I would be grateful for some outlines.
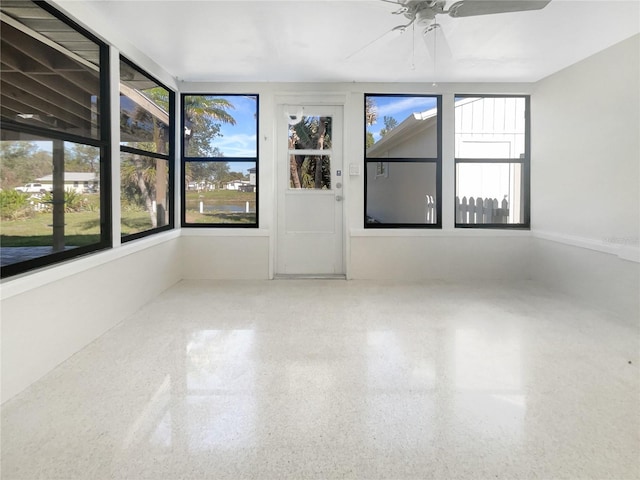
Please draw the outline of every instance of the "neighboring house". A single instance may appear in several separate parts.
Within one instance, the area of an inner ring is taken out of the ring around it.
[[[90,172],[64,172],[64,189],[67,191],[74,191],[77,193],[84,193],[98,190],[99,180],[97,174]],[[35,179],[39,182],[46,186],[47,190],[51,191],[53,187],[53,175],[51,174]]]
[[[400,162],[385,162],[384,158],[437,158],[437,109],[427,111],[414,113],[405,119],[367,150],[367,158],[381,158],[376,168],[368,168],[367,173],[367,215],[378,222],[425,222],[426,197],[435,197],[436,187],[436,164]],[[509,103],[509,98],[460,98],[455,104],[455,154],[456,158],[493,158],[502,159],[517,158],[517,152],[524,152],[524,134],[517,133],[525,119],[524,104]],[[520,213],[522,195],[520,181],[522,177],[521,165],[516,163],[465,163],[462,172],[459,168],[456,173],[456,196],[461,197],[508,199],[512,216]],[[402,218],[398,219],[398,212],[402,212]]]
[[[251,192],[255,191],[255,184],[252,185],[250,179],[249,181],[241,180],[235,180],[225,183],[225,189],[230,190],[242,191],[247,192]],[[254,180],[255,178],[255,172],[254,174]]]
[[[437,158],[437,108],[428,111],[412,113],[367,150],[367,158],[380,158],[376,168],[367,168],[367,215],[371,221],[386,223],[424,223],[427,216],[427,197],[436,197],[436,183],[437,173],[435,163],[393,162],[385,162],[385,158]]]
[[[522,221],[524,192],[522,187],[523,171],[523,164],[512,160],[524,158],[525,146],[525,100],[506,97],[496,98],[486,97],[484,98],[465,98],[457,101],[455,109],[455,156],[459,159],[487,159],[481,163],[466,162],[457,164],[456,173],[456,195],[460,198],[472,198],[495,199],[499,202],[506,198],[509,206],[509,223],[518,223]]]
[[[214,183],[202,181],[200,182],[189,182],[187,186],[187,190],[197,190],[198,192],[205,191],[212,191],[216,189],[216,187]]]

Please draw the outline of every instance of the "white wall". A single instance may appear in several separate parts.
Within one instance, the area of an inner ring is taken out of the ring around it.
[[[637,35],[537,83],[532,98],[532,229],[537,239],[533,244],[532,273],[536,279],[605,308],[613,308],[628,317],[638,319],[639,277],[639,264],[629,260],[638,259],[640,216],[640,36]],[[549,242],[559,242],[573,246],[562,248]]]
[[[119,114],[112,117],[112,186],[113,236],[114,249],[96,253],[24,275],[3,280],[0,290],[2,301],[1,331],[2,345],[2,402],[12,397],[53,369],[62,362],[123,320],[182,277],[179,230],[120,245],[119,162]],[[57,2],[62,11],[114,47],[110,50],[111,109],[117,113],[119,106],[119,54],[121,53],[171,88],[177,89],[175,80],[153,61],[113,31],[113,27],[100,21],[90,7],[90,2],[63,1]],[[176,196],[176,213],[180,211],[179,192]],[[179,163],[175,177],[180,176]]]
[[[181,279],[178,232],[164,235],[164,240],[143,240],[136,244],[74,260],[54,267],[3,282],[2,289],[1,336],[2,340],[1,367],[2,402],[12,397],[53,369],[62,362],[122,321],[164,290]]]
[[[270,246],[268,233],[258,230],[252,230],[228,232],[216,232],[198,230],[182,229],[180,258],[182,279],[270,279]]]
[[[363,235],[354,234],[351,244],[351,258],[352,266],[350,277],[356,279],[388,279],[409,281],[436,280],[464,281],[469,280],[525,280],[529,278],[529,260],[530,238],[528,232],[497,232],[491,235],[467,231],[453,234],[432,234],[427,232],[391,231],[377,231],[372,235],[362,231]]]
[[[244,279],[253,272],[256,278],[263,278],[265,261],[269,266],[267,278],[272,278],[274,253],[276,246],[276,164],[279,160],[276,137],[279,103],[291,104],[310,103],[344,105],[344,190],[346,271],[348,278],[367,278],[395,276],[406,278],[400,273],[403,268],[411,270],[416,265],[431,257],[430,248],[421,240],[413,242],[414,254],[399,258],[395,268],[389,269],[381,265],[377,270],[371,268],[370,259],[376,256],[380,243],[380,232],[364,228],[364,93],[443,94],[443,231],[429,233],[430,238],[439,235],[451,242],[451,238],[468,238],[469,231],[454,229],[453,135],[454,131],[453,105],[455,93],[479,93],[528,94],[531,86],[527,84],[442,84],[436,87],[429,84],[296,84],[271,83],[181,83],[178,88],[185,93],[250,93],[259,95],[260,107],[259,132],[260,172],[259,186],[260,228],[250,232],[244,229],[193,229],[183,230],[183,235],[189,236],[184,248],[182,262],[185,278],[235,278],[239,271]],[[499,254],[489,241],[477,241],[474,254],[479,257],[486,251],[487,259]],[[488,275],[526,277],[521,269],[497,269],[502,273],[484,272]],[[501,237],[498,232],[484,231],[474,233],[473,238],[490,238]],[[468,265],[474,278],[485,270],[474,270],[473,264],[480,268],[488,263],[474,262]],[[238,271],[233,262],[246,263],[251,258],[254,266]],[[348,175],[350,163],[359,165],[361,174]],[[230,254],[226,256],[220,253],[223,245],[230,247]],[[525,258],[527,252],[519,250],[514,257]],[[420,201],[419,218],[424,217],[424,207]],[[235,243],[227,237],[238,237],[242,243]],[[518,240],[516,249],[524,248],[525,243]],[[390,242],[392,251],[394,239],[389,237],[383,242]],[[262,236],[269,240],[266,252]],[[431,274],[424,272],[424,278],[432,278]],[[243,257],[242,248],[247,248],[247,254]],[[393,236],[402,237],[396,229]],[[467,240],[461,240],[461,245],[467,245]],[[396,196],[400,199],[403,189]],[[511,240],[502,239],[503,244]]]

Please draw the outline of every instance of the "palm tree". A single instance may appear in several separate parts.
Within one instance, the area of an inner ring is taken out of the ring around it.
[[[224,98],[215,97],[203,95],[189,95],[184,97],[184,102],[183,106],[184,114],[184,146],[185,156],[193,157],[212,156],[213,150],[210,143],[212,138],[218,135],[220,123],[236,124],[235,118],[226,110],[235,108],[233,104]]]
[[[158,177],[167,177],[166,168],[157,168],[157,161],[153,158],[136,155],[130,155],[130,158],[121,163],[121,179],[123,186],[123,191],[127,194],[134,197],[139,196],[139,200],[143,202],[150,217],[152,229],[163,225],[166,220],[164,215],[159,215],[160,209],[156,206],[158,213],[154,212],[153,203],[154,199],[157,201],[159,190],[164,190],[165,195],[160,205],[166,204],[166,181],[163,189],[157,187],[160,183]]]
[[[313,188],[317,189],[330,188],[331,182],[329,159],[323,155],[311,156],[291,154],[290,159],[291,181],[292,188]],[[289,150],[322,150],[331,148],[331,126],[330,117],[304,117],[302,121],[290,127],[289,140]]]
[[[168,166],[164,166],[164,162],[148,157],[129,155],[128,161],[122,163],[121,178],[124,194],[143,202],[151,220],[152,228],[164,225],[168,222],[167,202]],[[189,156],[215,156],[216,148],[211,146],[212,139],[220,133],[220,123],[236,124],[235,120],[226,110],[235,108],[227,99],[200,95],[192,95],[184,97],[185,133],[184,147]],[[152,116],[139,106],[133,116],[143,124],[153,124],[152,141],[142,149],[163,154],[168,153],[166,147],[168,143],[169,129],[167,124]],[[169,92],[160,86],[140,92],[162,109],[169,112]],[[156,203],[156,213],[153,207],[154,199]]]
[[[368,96],[367,95],[365,103],[365,117],[366,127],[370,126],[376,123],[377,119],[377,107],[373,98]],[[369,149],[375,142],[373,134],[367,128],[366,132],[365,145],[365,149]]]

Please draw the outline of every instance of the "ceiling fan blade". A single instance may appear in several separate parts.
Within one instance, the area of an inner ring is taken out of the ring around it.
[[[537,10],[542,9],[548,5],[551,0],[463,0],[453,4],[448,10],[448,14],[453,18],[503,13]]]
[[[368,43],[358,49],[354,51],[346,57],[345,56],[345,60],[351,59],[353,57],[364,51],[373,45],[379,43],[383,43],[388,39],[395,38],[405,32],[407,27],[406,25],[399,25],[385,32],[381,35],[368,42]]]
[[[441,24],[434,23],[425,29],[423,36],[423,40],[432,59],[438,58],[441,59],[448,59],[452,58],[452,52]]]

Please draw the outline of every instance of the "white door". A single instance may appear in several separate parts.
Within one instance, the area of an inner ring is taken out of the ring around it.
[[[299,106],[281,105],[279,109],[277,187],[277,210],[278,222],[276,256],[276,275],[344,275],[343,232],[343,206],[342,197],[344,173],[342,169],[342,106]]]

